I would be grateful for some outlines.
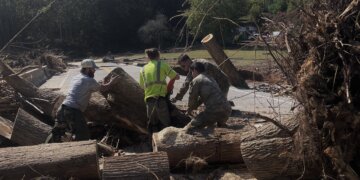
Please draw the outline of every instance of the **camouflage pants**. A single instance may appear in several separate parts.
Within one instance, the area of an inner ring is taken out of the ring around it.
[[[205,127],[208,126],[213,126],[216,122],[218,127],[224,127],[226,126],[226,122],[228,119],[231,113],[231,109],[232,108],[221,111],[214,111],[206,110],[200,113],[194,118],[191,121],[185,128],[186,131],[189,132],[196,129],[200,129]]]
[[[146,100],[147,115],[149,120],[148,124],[148,128],[150,132],[150,133],[159,131],[164,128],[170,126],[170,116],[169,112],[168,105],[165,98],[164,97],[154,98],[151,97]]]
[[[90,139],[90,133],[85,120],[81,111],[76,109],[72,108],[62,105],[62,106],[57,113],[57,118],[56,116],[55,124],[52,130],[53,137],[53,141],[56,142],[60,142],[61,140],[61,136],[65,135],[65,132],[68,131],[73,135],[75,135],[75,141],[87,140]]]

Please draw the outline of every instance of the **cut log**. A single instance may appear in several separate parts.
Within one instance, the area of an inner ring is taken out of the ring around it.
[[[11,122],[11,121],[0,116],[0,136],[1,136],[7,139],[10,139],[13,128],[13,122]]]
[[[29,179],[34,177],[45,176],[64,178],[67,179],[71,177],[83,179],[99,179],[99,173],[97,151],[96,141],[81,141],[79,142],[45,144],[34,146],[29,146],[5,148],[0,148],[0,177],[5,180],[10,179],[22,179],[24,178]]]
[[[154,133],[152,137],[153,152],[157,152],[162,151],[167,152],[169,159],[170,167],[183,167],[186,159],[191,156],[195,156],[204,159],[208,163],[239,163],[243,162],[240,149],[241,137],[242,133],[249,131],[250,126],[245,126],[245,121],[241,121],[236,125],[232,125],[228,128],[203,129],[198,131],[193,134],[186,134],[182,129],[170,127],[164,129],[158,133]]]
[[[48,125],[42,122],[25,111],[22,109],[20,107],[16,116],[12,133],[10,140],[20,145],[35,145],[44,143],[46,139],[50,133],[52,128]]]
[[[221,70],[227,75],[232,85],[239,88],[249,88],[247,84],[243,78],[241,77],[236,68],[231,61],[227,56],[223,50],[219,45],[213,35],[214,34],[209,34],[200,41],[205,45],[205,46],[212,57]]]
[[[104,180],[111,179],[130,179],[134,180],[139,179],[169,179],[170,175],[169,164],[167,154],[164,152],[157,152],[153,153],[146,153],[113,157],[105,158],[104,167],[102,177]]]
[[[274,179],[287,177],[291,179],[303,176],[304,179],[311,178],[312,173],[318,169],[318,167],[311,167],[311,163],[307,163],[312,160],[299,158],[297,157],[295,151],[295,142],[293,136],[298,126],[299,122],[297,118],[281,121],[282,127],[276,125],[272,123],[270,123],[255,125],[256,128],[243,135],[241,146],[241,153],[248,170],[258,179]],[[306,146],[306,144],[302,144],[302,146]]]

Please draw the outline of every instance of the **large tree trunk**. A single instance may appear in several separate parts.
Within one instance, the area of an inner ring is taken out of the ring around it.
[[[153,153],[148,153],[129,155],[114,157],[105,158],[104,167],[102,177],[104,180],[109,179],[133,179],[131,180],[140,179],[169,179],[170,175],[169,165],[168,160],[167,154],[164,152],[157,152]]]
[[[212,57],[221,70],[227,75],[232,85],[239,88],[249,88],[247,84],[243,78],[241,77],[236,68],[227,56],[221,47],[219,46],[214,37],[213,34],[210,34],[205,37],[201,41],[205,46]]]
[[[122,68],[118,67],[113,70],[106,78],[105,76],[105,82],[112,76],[119,76],[119,80],[114,87],[112,87],[109,93],[107,98],[111,105],[118,114],[125,118],[130,120],[138,130],[146,130],[147,125],[147,121],[146,106],[144,100],[144,90],[140,87],[139,83],[123,70]],[[191,119],[179,110],[175,105],[169,104],[169,108],[170,114],[172,121],[172,126],[180,127],[184,127]]]
[[[204,159],[209,163],[238,163],[243,162],[241,155],[240,147],[241,139],[241,134],[249,130],[248,127],[237,127],[235,126],[230,129],[221,128],[209,129],[203,129],[193,134],[186,134],[182,129],[171,127],[166,128],[158,133],[153,133],[153,151],[156,152],[163,151],[167,152],[169,159],[170,166],[173,167],[183,166],[186,159],[191,156],[195,156]]]
[[[109,101],[113,108],[115,108],[118,113],[123,117],[130,120],[134,125],[146,131],[147,122],[146,107],[144,101],[144,91],[134,79],[121,68],[115,68],[105,79],[105,83],[108,78],[114,75],[119,76],[119,80],[116,83],[111,89],[108,94],[107,100]]]
[[[320,167],[314,167],[312,163],[309,162],[313,160],[299,158],[295,151],[300,145],[296,143],[296,138],[295,133],[299,125],[299,121],[298,118],[293,118],[281,121],[282,127],[272,123],[267,123],[255,126],[256,128],[243,135],[241,146],[242,157],[249,171],[258,179],[276,179],[281,177],[298,178],[302,176],[305,178],[315,178],[311,176],[313,172],[318,170]],[[306,149],[307,143],[301,145],[302,149]]]
[[[7,139],[10,139],[13,127],[13,122],[11,122],[11,121],[0,116],[0,136],[1,136]]]
[[[29,146],[5,148],[0,148],[0,176],[4,179],[21,179],[25,177],[25,179],[41,176],[41,175],[55,177],[68,178],[72,177],[86,179],[99,179],[99,173],[98,166],[97,147],[95,141],[82,141],[80,142],[45,144],[34,146]]]
[[[44,143],[50,132],[52,128],[48,125],[42,122],[25,111],[22,109],[20,107],[16,116],[12,133],[10,140],[20,145],[34,145]]]

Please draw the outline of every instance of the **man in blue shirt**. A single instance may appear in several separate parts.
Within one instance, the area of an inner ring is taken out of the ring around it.
[[[92,59],[86,59],[81,62],[81,73],[73,78],[71,86],[68,93],[67,93],[66,97],[57,113],[55,124],[52,130],[52,142],[60,142],[62,137],[67,129],[68,129],[73,136],[75,141],[86,140],[90,139],[90,133],[85,120],[83,113],[87,107],[92,93],[98,91],[104,92],[108,91],[116,78],[117,77],[112,77],[107,84],[102,83],[100,84],[94,79],[94,75],[97,67]],[[46,140],[49,141],[49,138]]]

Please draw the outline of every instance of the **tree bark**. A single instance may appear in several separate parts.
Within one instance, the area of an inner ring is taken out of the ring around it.
[[[44,175],[53,177],[68,178],[72,177],[86,179],[99,179],[99,173],[98,166],[97,147],[95,141],[81,141],[79,142],[46,144],[34,146],[29,146],[5,148],[0,148],[0,175],[4,180],[9,179],[28,179]]]
[[[52,128],[48,125],[42,122],[25,111],[22,109],[20,107],[16,116],[12,133],[10,140],[20,145],[35,145],[44,143],[50,132]]]
[[[185,161],[188,157],[193,156],[199,157],[205,160],[209,163],[239,163],[243,162],[241,155],[240,145],[241,141],[241,133],[248,131],[248,127],[234,127],[230,129],[221,128],[209,129],[203,129],[193,134],[186,134],[182,129],[171,127],[167,127],[169,128],[164,129],[158,133],[154,133],[152,137],[153,152],[158,152],[162,151],[167,152],[169,158],[169,162],[171,167],[178,167],[183,166]]]
[[[216,41],[216,40],[213,35],[214,34],[210,34],[205,37],[201,41],[205,46],[212,57],[221,70],[227,75],[232,85],[239,88],[249,88],[247,84],[244,79],[240,76],[236,68],[227,56],[223,50]]]
[[[117,111],[122,117],[129,119],[133,123],[138,126],[146,129],[147,123],[147,119],[146,108],[144,100],[144,90],[140,87],[139,83],[128,74],[121,68],[115,68],[109,75],[105,77],[105,82],[113,75],[119,76],[118,80],[113,87],[109,91],[107,99]]]
[[[146,153],[113,157],[105,158],[104,167],[102,177],[104,180],[111,179],[133,179],[131,180],[140,179],[169,179],[170,175],[169,165],[168,160],[167,154],[164,152],[155,152],[153,153]]]
[[[10,139],[13,128],[13,122],[11,122],[11,121],[0,116],[0,136],[1,136],[7,139]]]
[[[303,178],[312,178],[313,172],[319,169],[319,167],[314,167],[310,162],[311,160],[297,156],[296,150],[298,149],[299,144],[296,144],[295,133],[297,130],[299,123],[298,118],[290,118],[292,119],[285,120],[280,123],[284,126],[280,127],[272,123],[268,123],[256,126],[256,128],[243,135],[241,146],[241,153],[248,170],[258,179],[274,179],[287,177],[291,179],[303,176]],[[301,146],[308,146],[306,144],[301,144]]]

